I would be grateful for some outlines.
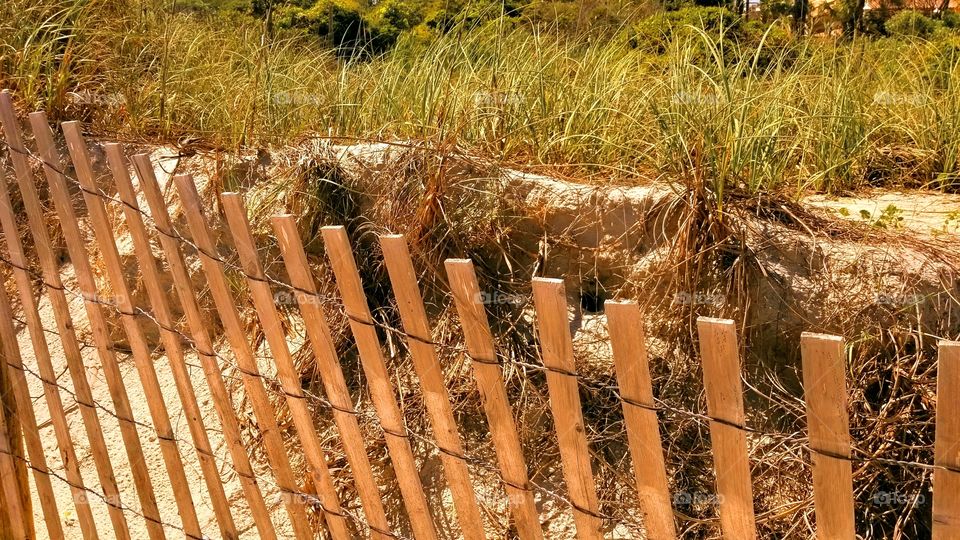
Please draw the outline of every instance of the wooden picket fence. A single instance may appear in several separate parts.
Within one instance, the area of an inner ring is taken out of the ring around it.
[[[0,337],[15,414],[0,415],[0,490],[5,538],[37,537],[24,470],[30,470],[47,537],[65,538],[60,502],[54,495],[53,482],[65,482],[72,492],[76,518],[85,540],[105,535],[86,500],[92,495],[106,502],[115,537],[131,538],[129,519],[142,520],[151,540],[173,535],[200,539],[213,533],[201,528],[180,451],[193,447],[222,538],[239,538],[234,505],[228,499],[185,359],[185,343],[197,352],[233,467],[259,538],[277,538],[276,525],[260,487],[267,479],[281,490],[285,514],[296,538],[400,537],[388,518],[355,410],[293,215],[278,215],[271,220],[290,283],[281,283],[265,275],[240,193],[223,193],[223,209],[241,265],[236,269],[217,256],[217,247],[191,176],[173,178],[191,234],[189,240],[175,231],[149,156],[136,154],[128,161],[119,144],[103,145],[118,197],[108,196],[98,188],[86,142],[76,121],[61,124],[73,172],[68,174],[43,111],[28,115],[36,151],[26,148],[9,92],[0,93],[0,119],[21,205],[29,223],[30,237],[20,238],[6,169],[0,166],[0,222],[7,246],[2,258],[14,279],[22,313],[15,313],[4,287],[0,292]],[[818,538],[855,538],[851,445],[846,404],[844,340],[837,336],[807,333],[800,342]],[[412,261],[403,235],[386,235],[379,239],[411,356],[463,538],[485,539],[484,523]],[[719,520],[724,539],[757,538],[750,473],[737,332],[733,321],[703,318],[697,321],[716,481]],[[544,533],[476,274],[471,260],[449,259],[445,267],[486,418],[516,535],[523,540],[543,539]],[[541,351],[569,503],[578,539],[601,539],[602,523],[581,406],[563,280],[534,278],[532,288]],[[643,316],[637,302],[610,301],[605,308],[640,508],[648,539],[666,539],[678,536],[646,355]],[[439,538],[405,424],[347,234],[342,227],[324,227],[322,236],[415,539]],[[940,343],[933,504],[935,539],[960,539],[960,342]],[[280,287],[294,291],[348,465],[363,514],[347,512],[339,501],[320,437],[281,325],[273,291]],[[121,492],[115,476],[93,397],[67,295],[82,295],[93,342],[113,401],[109,414],[119,422],[136,493]],[[100,487],[85,486],[47,339],[61,341]],[[256,417],[272,479],[258,477],[223,375],[224,361],[240,371],[244,393]],[[163,354],[168,358],[191,441],[177,440],[142,326],[145,318],[159,326]],[[151,425],[135,419],[107,327],[111,309],[118,313],[148,403]],[[276,370],[276,381],[262,374],[227,278],[227,270],[242,271]],[[150,306],[138,306],[132,297],[107,212],[107,204],[120,204],[132,241]],[[48,190],[74,270],[79,292],[64,287],[31,160],[42,162]],[[303,492],[278,428],[268,383],[277,381],[287,403],[313,491]],[[233,357],[220,356],[204,319],[185,254],[195,251]],[[48,468],[27,379],[39,376],[64,469]],[[110,286],[110,301],[100,295],[71,195],[71,187],[79,187]],[[144,429],[154,429],[168,479],[151,476],[142,459]],[[175,496],[179,521],[160,514],[153,482],[168,482]],[[179,330],[160,277],[169,271],[187,328]],[[33,347],[31,365],[24,364],[14,323],[22,316]],[[55,315],[52,329],[41,317],[35,287],[39,279]],[[151,248],[151,237],[159,241],[163,260]],[[319,512],[323,519],[310,521],[307,510]],[[130,163],[138,179],[139,193],[128,170]],[[124,502],[136,496],[139,511]],[[148,210],[139,208],[139,195],[147,201]]]

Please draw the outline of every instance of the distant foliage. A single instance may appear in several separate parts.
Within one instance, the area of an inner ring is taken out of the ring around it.
[[[891,17],[885,24],[885,29],[890,35],[900,37],[912,37],[928,39],[933,35],[941,23],[918,12],[914,11],[903,11]]]
[[[641,14],[649,14],[642,6],[626,12],[604,2],[595,2],[587,4],[567,1],[547,1],[537,0],[524,7],[521,12],[525,21],[534,26],[562,32],[575,33],[589,30],[593,32],[619,29],[632,15]]]
[[[361,13],[359,4],[354,0],[319,0],[311,6],[306,8],[295,5],[282,7],[278,10],[277,19],[279,26],[284,27],[304,30],[311,34],[327,39],[334,47],[354,47],[365,33],[365,24]]]
[[[742,18],[725,8],[719,7],[690,7],[656,14],[641,21],[633,26],[628,42],[633,47],[652,52],[664,53],[675,39],[685,39],[693,35],[699,29],[715,40],[728,39],[741,33]]]

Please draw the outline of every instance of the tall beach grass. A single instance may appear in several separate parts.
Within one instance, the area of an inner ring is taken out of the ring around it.
[[[283,34],[268,36],[262,23],[246,17],[171,11],[168,3],[145,3],[10,0],[0,7],[0,79],[30,107],[45,108],[53,115],[80,117],[105,132],[155,139],[197,138],[226,147],[283,144],[311,134],[380,139],[417,138],[458,145],[478,154],[525,166],[549,166],[593,181],[643,181],[655,178],[704,184],[720,198],[725,190],[844,191],[866,185],[916,185],[957,190],[960,157],[960,44],[955,37],[932,41],[859,40],[849,44],[814,38],[739,43],[694,31],[659,55],[632,48],[626,39],[571,40],[499,20],[477,28],[462,28],[431,40],[409,37],[387,54],[374,58],[337,54],[307,36]]]

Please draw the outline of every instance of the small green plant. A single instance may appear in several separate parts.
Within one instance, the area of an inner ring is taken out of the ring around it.
[[[872,224],[875,227],[887,229],[894,229],[902,227],[902,223],[904,219],[902,215],[903,211],[894,204],[889,204],[880,214]]]
[[[944,222],[943,228],[943,232],[960,231],[960,210],[949,212]]]

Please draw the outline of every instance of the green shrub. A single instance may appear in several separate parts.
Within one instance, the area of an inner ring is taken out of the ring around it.
[[[903,11],[891,17],[885,24],[885,28],[888,34],[897,37],[912,37],[926,39],[930,38],[941,24],[938,22],[915,11]]]
[[[794,10],[794,2],[791,0],[768,0],[760,4],[760,9],[761,19],[767,23],[771,23],[782,18],[788,17],[792,15]]]
[[[627,40],[631,47],[663,54],[675,39],[688,37],[694,35],[697,29],[701,29],[709,36],[719,42],[722,36],[727,39],[734,37],[741,31],[742,19],[732,12],[722,7],[692,7],[669,12],[660,13],[647,18],[634,25]]]
[[[514,17],[520,14],[520,8],[530,2],[521,0],[445,0],[432,9],[428,10],[425,16],[424,23],[430,28],[443,34],[460,25],[469,28],[478,26],[487,21],[493,20],[503,16]]]
[[[410,30],[422,23],[424,18],[423,12],[419,5],[409,0],[384,0],[378,4],[374,10],[365,17],[365,25],[367,33],[367,43],[370,49],[375,52],[383,52],[393,47],[403,32]]]
[[[784,21],[767,24],[754,20],[743,25],[740,38],[741,44],[741,53],[744,61],[756,61],[757,68],[764,69],[779,62],[785,67],[791,66],[798,58],[798,49],[795,45],[793,35]]]
[[[948,11],[941,14],[940,21],[944,27],[951,29],[960,29],[960,13],[953,11]]]
[[[598,3],[585,7],[578,3],[566,1],[551,1],[537,0],[522,8],[521,13],[528,23],[536,27],[542,27],[554,30],[568,32],[588,30],[594,32],[598,30],[602,31],[619,28],[625,23],[629,14],[620,10],[616,10],[606,3]]]
[[[366,32],[365,25],[359,5],[353,0],[320,0],[307,9],[296,7],[287,7],[278,14],[278,22],[281,27],[298,28],[325,39],[334,47],[352,48],[357,46]]]
[[[924,59],[925,78],[941,89],[948,89],[954,86],[953,82],[960,73],[960,36],[947,35],[930,43],[930,51]]]
[[[214,11],[214,7],[202,0],[179,0],[175,6],[175,11],[180,12],[206,13]]]

